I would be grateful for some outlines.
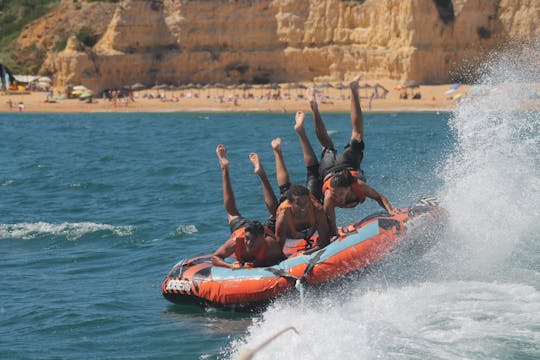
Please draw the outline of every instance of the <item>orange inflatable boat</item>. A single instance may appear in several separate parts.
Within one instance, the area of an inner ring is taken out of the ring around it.
[[[284,251],[288,258],[272,267],[231,269],[212,265],[210,254],[183,260],[174,265],[162,283],[162,294],[168,300],[174,303],[197,303],[204,306],[242,308],[261,305],[276,297],[293,289],[296,283],[318,284],[339,278],[350,272],[361,269],[376,262],[392,251],[406,238],[421,235],[444,224],[446,217],[445,211],[437,205],[433,198],[423,198],[419,203],[409,208],[403,208],[398,215],[390,216],[386,213],[375,213],[342,229],[339,236],[333,238],[331,243],[323,249],[305,256],[299,252],[311,246],[304,240],[287,240]],[[226,260],[232,262],[236,261],[231,258]]]

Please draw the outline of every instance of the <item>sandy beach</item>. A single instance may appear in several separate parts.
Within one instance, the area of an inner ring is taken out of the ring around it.
[[[267,87],[255,86],[249,89],[216,88],[171,90],[153,89],[134,91],[132,98],[127,101],[121,98],[116,101],[95,97],[91,103],[77,99],[68,99],[58,95],[56,88],[51,101],[47,101],[47,92],[35,92],[4,94],[0,96],[0,112],[19,112],[19,103],[25,104],[22,111],[27,112],[214,112],[284,112],[309,111],[309,105],[304,95],[306,90],[301,88],[295,88],[290,84],[280,84],[280,88],[271,89]],[[411,111],[452,111],[459,100],[470,96],[470,85],[461,85],[455,91],[448,93],[453,84],[435,85],[424,85],[414,88],[399,90],[398,81],[392,80],[372,80],[367,83],[371,85],[380,84],[376,92],[374,87],[360,88],[362,109],[366,112]],[[341,90],[335,87],[336,83],[332,83],[334,87],[317,87],[319,107],[322,112],[348,112],[350,107],[350,91],[346,85]],[[417,93],[421,95],[420,99],[411,98]],[[303,86],[313,86],[313,83],[304,83]],[[407,92],[407,99],[400,98]],[[386,94],[383,88],[389,91]],[[537,103],[534,107],[539,108]]]

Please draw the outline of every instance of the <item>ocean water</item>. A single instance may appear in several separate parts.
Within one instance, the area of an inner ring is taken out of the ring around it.
[[[257,353],[256,359],[534,359],[540,358],[540,230],[538,205],[540,201],[540,112],[519,111],[519,99],[501,98],[497,91],[461,103],[455,113],[397,113],[365,114],[366,151],[363,166],[369,183],[388,197],[394,206],[408,206],[424,195],[437,195],[450,215],[448,229],[425,254],[397,254],[365,271],[328,286],[307,289],[302,303],[298,293],[279,299],[261,313],[241,313],[168,303],[160,294],[161,279],[179,259],[213,251],[228,237],[228,228],[222,202],[220,174],[214,148],[220,143],[227,144],[238,206],[243,215],[259,220],[266,217],[261,188],[248,160],[249,152],[258,152],[274,185],[276,175],[269,141],[281,136],[287,164],[294,182],[304,182],[305,175],[300,148],[293,129],[294,114],[251,113],[89,114],[0,114],[0,359],[233,359],[291,325],[299,332],[288,332]],[[322,114],[336,144],[345,144],[351,133],[348,114]],[[380,209],[372,200],[359,208],[338,211],[338,220],[342,225]],[[310,116],[306,123],[312,142],[316,143]]]

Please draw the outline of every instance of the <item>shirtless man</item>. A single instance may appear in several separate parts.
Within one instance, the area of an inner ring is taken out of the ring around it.
[[[320,203],[307,187],[298,184],[292,185],[285,164],[281,148],[281,139],[277,138],[272,141],[272,147],[276,162],[276,174],[278,184],[282,198],[280,203],[276,211],[276,238],[283,247],[286,239],[297,239],[302,238],[308,240],[317,231],[319,236],[316,246],[308,252],[312,252],[327,246],[330,240],[330,236],[327,219],[323,209]],[[318,185],[316,172],[314,180],[310,174],[309,166],[308,168],[307,185]],[[315,190],[320,191],[320,187],[316,187]]]
[[[301,144],[305,159],[309,160],[310,164],[318,163],[319,179],[323,185],[320,199],[323,203],[324,210],[328,218],[329,229],[332,235],[337,234],[335,207],[354,207],[364,202],[366,197],[376,200],[390,215],[396,212],[385,196],[379,193],[366,183],[360,165],[363,158],[363,152],[365,147],[363,139],[363,118],[358,91],[358,82],[361,76],[357,76],[350,82],[351,96],[351,120],[352,130],[351,137],[343,152],[338,154],[333,142],[328,134],[318,109],[318,105],[312,91],[308,91],[307,96],[313,113],[316,135],[323,149],[319,163],[305,133],[303,114],[297,114],[295,128]]]
[[[227,148],[223,145],[218,145],[216,151],[222,174],[223,199],[231,232],[231,237],[220,247],[215,252],[212,256],[212,261],[213,265],[231,268],[239,268],[243,266],[254,267],[270,266],[278,263],[285,258],[282,251],[282,247],[275,237],[271,229],[257,221],[251,221],[241,216],[237,208],[230,178],[229,167],[229,161],[226,154]],[[260,163],[256,154],[252,153],[250,157],[256,173],[261,179],[264,189],[266,184],[269,184],[265,172]],[[228,263],[225,259],[233,254],[236,256],[236,262],[232,263]],[[273,205],[275,209],[276,202],[272,205],[271,201],[267,202],[265,190],[265,201],[270,210]]]

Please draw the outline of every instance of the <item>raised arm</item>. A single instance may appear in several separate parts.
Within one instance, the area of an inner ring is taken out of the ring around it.
[[[378,192],[373,188],[366,183],[359,180],[359,185],[362,192],[368,197],[378,202],[379,205],[383,208],[391,215],[395,214],[399,211],[394,209],[386,197]]]

